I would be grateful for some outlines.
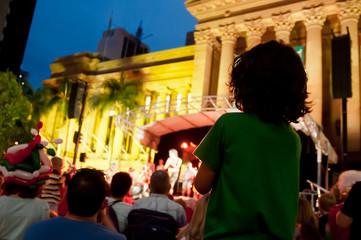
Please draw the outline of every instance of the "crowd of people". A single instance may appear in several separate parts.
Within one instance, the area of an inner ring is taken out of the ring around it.
[[[236,107],[242,112],[226,113],[220,117],[194,152],[202,163],[197,172],[189,164],[184,175],[183,194],[190,196],[193,183],[198,193],[196,199],[174,196],[175,184],[179,178],[182,161],[174,148],[169,151],[170,155],[166,162],[160,161],[157,167],[150,160],[146,163],[142,176],[133,169],[119,173],[115,167],[109,175],[98,170],[85,168],[75,171],[71,168],[63,173],[63,159],[54,156],[50,161],[44,151],[46,145],[37,134],[30,143],[9,148],[0,163],[1,176],[0,217],[0,239],[136,239],[192,240],[209,239],[274,239],[297,240],[330,239],[334,240],[361,239],[361,172],[353,170],[343,172],[331,190],[319,197],[317,209],[304,197],[299,195],[299,164],[301,148],[300,139],[289,124],[311,111],[307,100],[307,77],[300,58],[292,47],[275,41],[259,45],[235,58],[229,85]]]

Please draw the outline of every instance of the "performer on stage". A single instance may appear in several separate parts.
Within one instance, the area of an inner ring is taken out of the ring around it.
[[[158,164],[156,168],[156,170],[165,170],[164,167],[164,160],[163,159],[159,159]]]
[[[143,197],[145,196],[149,196],[150,188],[149,190],[149,185],[151,176],[155,170],[155,165],[152,161],[151,163],[151,159],[149,157],[148,162],[145,163],[141,174],[143,181],[144,184]]]
[[[182,163],[182,159],[178,157],[178,153],[176,149],[170,149],[169,152],[169,158],[168,158],[164,167],[165,170],[168,170],[168,173],[170,177],[171,183],[171,187],[170,194],[172,195],[174,191],[174,186],[178,178],[180,169]]]
[[[192,164],[193,163],[189,162],[185,171],[184,172],[184,179],[182,185],[182,195],[184,196],[188,196],[188,198],[191,194],[193,183],[195,177],[197,173],[197,170],[193,168]]]

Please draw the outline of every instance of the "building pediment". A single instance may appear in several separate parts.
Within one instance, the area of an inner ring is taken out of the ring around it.
[[[317,5],[326,5],[334,4],[337,0],[328,0],[324,1],[320,0],[189,0],[185,2],[185,4],[188,10],[193,16],[197,18],[200,24],[219,20],[223,20],[227,18],[240,18],[238,17],[249,19],[261,17],[269,17],[276,13],[292,11],[290,12],[300,11],[301,9]]]

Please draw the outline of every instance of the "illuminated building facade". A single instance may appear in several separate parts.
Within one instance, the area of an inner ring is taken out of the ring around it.
[[[144,116],[135,122],[139,126],[146,125],[157,119],[162,119],[172,115],[171,108],[172,102],[187,99],[190,93],[192,80],[194,49],[194,45],[184,47],[109,61],[101,61],[102,57],[98,53],[93,54],[86,52],[76,54],[55,59],[54,63],[50,65],[52,72],[52,78],[43,81],[44,88],[58,86],[65,77],[72,81],[77,80],[88,82],[90,86],[88,93],[88,99],[102,91],[101,85],[104,80],[113,78],[119,79],[123,73],[126,81],[141,77],[143,90],[141,98],[144,105],[139,108],[149,112],[151,106],[158,106],[158,116]],[[137,163],[141,164],[149,158],[149,147],[142,145],[136,137],[130,133],[125,133],[122,128],[114,126],[117,119],[112,115],[121,114],[110,109],[102,113],[94,108],[87,102],[85,106],[85,111],[82,131],[82,142],[79,147],[79,153],[86,152],[86,165],[94,166],[105,169],[113,162],[120,163],[122,170]],[[64,138],[64,143],[59,145],[58,154],[69,160],[73,158],[74,147],[73,138],[74,132],[78,130],[78,119],[68,119],[61,122],[63,114],[61,110],[62,106],[58,106],[49,114],[43,117],[44,125],[49,126],[44,132],[44,137],[48,139],[59,137]],[[154,151],[151,151],[150,155],[154,156]]]
[[[351,39],[352,97],[348,99],[347,106],[349,152],[360,153],[361,102],[360,95],[360,27],[361,1],[355,0],[340,1],[332,0],[294,0],[290,1],[278,0],[189,0],[184,2],[188,11],[198,19],[194,35],[195,45],[109,61],[102,61],[98,54],[81,53],[57,59],[51,66],[53,78],[43,81],[44,86],[50,86],[65,76],[79,79],[90,83],[89,96],[101,91],[100,84],[108,78],[119,77],[122,72],[126,73],[127,78],[131,79],[134,72],[141,72],[143,77],[143,105],[138,109],[115,114],[114,119],[109,117],[109,113],[104,113],[101,117],[98,112],[87,108],[83,131],[84,137],[80,152],[87,152],[91,163],[97,159],[104,159],[103,164],[96,164],[104,169],[112,160],[127,160],[148,159],[149,149],[156,149],[161,133],[183,129],[174,126],[170,127],[165,120],[170,117],[181,116],[178,120],[189,128],[210,125],[222,114],[233,107],[226,106],[217,111],[222,100],[210,96],[228,96],[228,91],[225,83],[229,80],[229,71],[235,54],[239,54],[262,42],[273,40],[282,40],[296,48],[303,60],[309,78],[308,87],[313,105],[312,118],[321,125],[336,150],[340,151],[341,143],[339,123],[341,118],[341,99],[333,99],[331,92],[332,78],[332,68],[331,50],[332,30],[335,35],[346,34],[348,28]],[[65,132],[65,127],[57,127],[48,130],[57,136]],[[190,116],[198,112],[195,107],[196,98],[200,99],[202,114]],[[65,126],[69,125],[71,134],[77,127],[77,120],[71,120]],[[65,148],[71,153],[73,145],[70,134]],[[45,120],[54,123],[56,111]],[[110,135],[114,140],[111,146],[106,143]],[[202,117],[210,121],[206,123],[199,121]],[[118,125],[112,135],[113,126]],[[149,154],[153,156],[154,150]]]
[[[329,0],[284,1],[278,0],[270,0],[266,1],[258,0],[187,0],[185,4],[190,13],[196,17],[199,22],[196,26],[195,39],[195,65],[192,86],[192,95],[204,95],[214,91],[213,86],[213,73],[218,71],[217,82],[217,95],[226,94],[227,90],[224,83],[229,78],[229,67],[235,55],[260,43],[275,39],[284,41],[303,53],[303,60],[309,79],[308,84],[309,98],[313,103],[313,111],[311,115],[316,122],[323,126],[324,131],[336,149],[340,150],[340,133],[339,124],[341,116],[341,99],[333,99],[331,92],[332,78],[331,40],[333,31],[335,35],[347,34],[347,28],[351,39],[351,67],[352,97],[347,99],[348,148],[350,152],[360,153],[360,106],[360,26],[361,0],[347,0],[343,1]],[[219,56],[218,70],[214,70],[214,64],[211,57],[215,55]],[[212,83],[208,85],[203,83]]]

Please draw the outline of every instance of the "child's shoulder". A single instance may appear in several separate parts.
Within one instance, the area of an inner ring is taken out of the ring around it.
[[[242,112],[230,112],[222,115],[218,120],[219,121],[238,121],[236,122],[243,121],[247,121],[252,120],[252,121],[257,118],[255,114],[251,114]]]

